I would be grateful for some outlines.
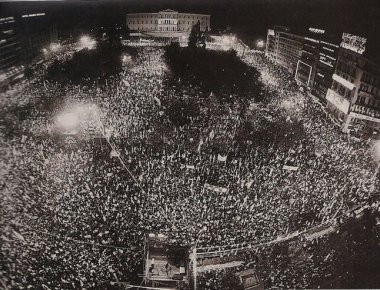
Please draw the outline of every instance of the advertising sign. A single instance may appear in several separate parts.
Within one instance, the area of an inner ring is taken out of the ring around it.
[[[328,89],[328,91],[326,97],[327,101],[328,101],[336,107],[341,111],[346,114],[348,113],[350,102],[346,99],[333,91],[334,90]]]
[[[361,54],[364,52],[366,47],[365,47],[367,40],[366,38],[354,35],[352,35],[348,33],[343,33],[342,37],[342,41],[340,46],[342,47],[358,53]]]

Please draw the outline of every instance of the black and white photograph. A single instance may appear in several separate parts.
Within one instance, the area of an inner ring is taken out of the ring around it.
[[[0,289],[163,290],[357,289],[380,289],[380,0],[0,0]]]

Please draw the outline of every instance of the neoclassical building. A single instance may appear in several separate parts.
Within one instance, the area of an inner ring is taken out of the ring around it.
[[[193,25],[199,21],[201,30],[204,31],[208,30],[210,27],[210,15],[202,14],[179,13],[179,12],[173,10],[167,9],[168,10],[163,10],[156,13],[131,13],[127,15],[126,23],[129,29],[133,31],[148,32],[190,32]]]

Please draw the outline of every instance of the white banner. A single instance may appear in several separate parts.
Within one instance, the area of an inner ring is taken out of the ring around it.
[[[283,169],[293,171],[297,171],[299,167],[295,166],[284,165],[283,168]]]
[[[219,154],[218,155],[218,161],[225,162],[226,162],[227,158],[227,156],[223,156]]]
[[[329,88],[326,97],[327,101],[328,101],[336,107],[341,111],[346,114],[347,114],[349,109],[350,103],[349,101],[338,94],[334,91],[330,89]]]
[[[211,185],[207,183],[205,183],[204,187],[209,190],[211,190],[217,192],[226,193],[228,190],[228,188],[217,186]]]

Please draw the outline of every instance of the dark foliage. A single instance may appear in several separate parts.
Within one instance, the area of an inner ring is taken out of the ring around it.
[[[200,26],[200,22],[199,21],[194,25],[193,26],[189,36],[188,47],[192,48],[201,47],[205,48],[206,45],[205,40],[205,34],[201,32]]]
[[[122,68],[122,62],[121,58],[123,53],[128,53],[134,56],[137,54],[136,50],[132,48],[123,48],[120,43],[120,39],[118,39],[114,35],[110,35],[98,44],[97,48],[92,50],[83,49],[75,53],[71,59],[65,62],[61,62],[56,59],[48,69],[47,75],[49,79],[61,83],[69,82],[74,83],[80,83],[86,80],[95,80],[101,78],[103,79],[120,72]]]
[[[174,78],[183,80],[195,85],[199,86],[204,90],[208,92],[215,92],[222,102],[247,101],[253,99],[259,100],[262,85],[259,81],[259,72],[255,69],[247,65],[238,58],[235,51],[232,50],[227,52],[215,51],[194,47],[181,48],[176,42],[166,47],[165,55],[166,61],[171,70]]]

